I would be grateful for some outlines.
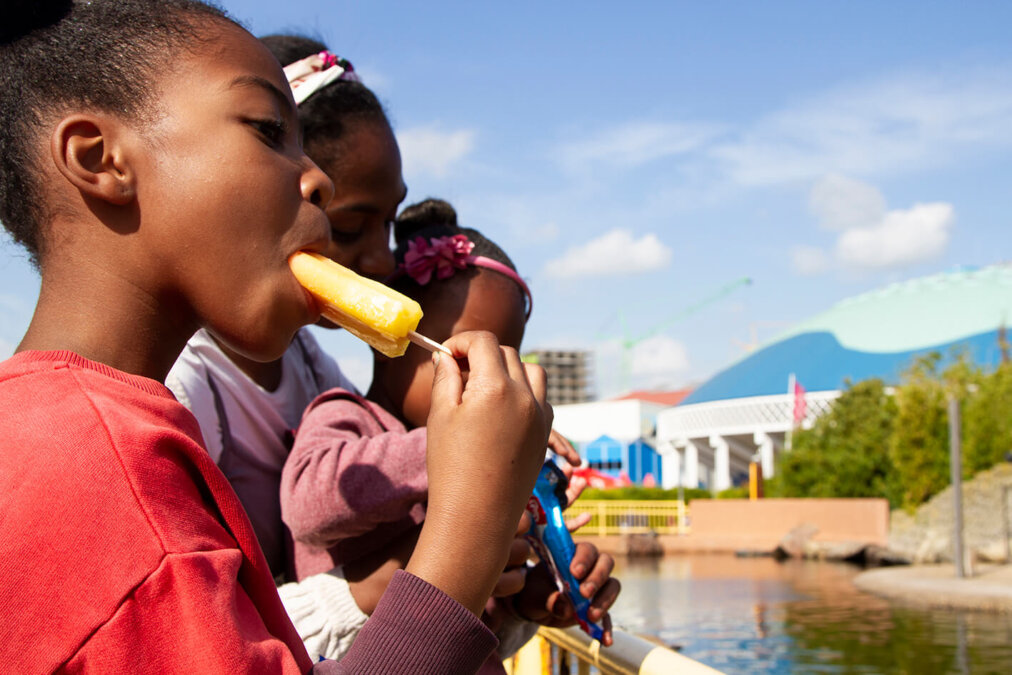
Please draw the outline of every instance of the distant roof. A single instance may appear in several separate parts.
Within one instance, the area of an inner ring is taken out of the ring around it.
[[[693,389],[683,389],[675,391],[648,391],[644,390],[631,392],[625,395],[611,399],[614,400],[640,400],[667,406],[673,406],[677,405],[691,393]]]
[[[960,349],[979,365],[996,365],[1002,357],[997,333],[1012,320],[1012,265],[998,265],[971,270],[962,269],[894,284],[841,301],[828,310],[800,324],[767,345],[719,373],[685,397],[683,404],[787,393],[789,374],[794,373],[799,383],[808,391],[839,390],[846,382],[878,377],[894,385],[915,356],[937,350],[945,357]]]

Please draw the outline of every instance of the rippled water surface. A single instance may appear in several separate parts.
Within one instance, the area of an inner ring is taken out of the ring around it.
[[[616,573],[624,583],[621,597],[611,612],[616,625],[630,632],[656,637],[666,644],[681,647],[682,653],[728,673],[1012,673],[1012,615],[915,608],[855,590],[851,580],[860,570],[850,565],[803,561],[777,562],[768,558],[738,558],[728,555],[675,556],[646,560],[619,560]]]

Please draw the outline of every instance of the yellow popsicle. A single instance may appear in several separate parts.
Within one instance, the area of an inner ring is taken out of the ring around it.
[[[421,345],[429,350],[445,348],[414,332],[423,314],[420,305],[414,300],[373,280],[364,277],[319,254],[298,251],[289,258],[290,267],[298,282],[308,290],[319,304],[322,314],[387,356],[394,357],[402,355],[410,341],[428,341]]]

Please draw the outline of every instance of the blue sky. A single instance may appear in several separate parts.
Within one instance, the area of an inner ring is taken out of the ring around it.
[[[387,106],[402,148],[410,201],[438,195],[456,204],[462,222],[488,234],[508,251],[533,289],[535,307],[524,346],[530,348],[582,348],[596,350],[599,394],[612,395],[625,386],[674,387],[700,381],[792,325],[851,295],[895,281],[965,265],[989,265],[1012,258],[1010,215],[1012,163],[1012,2],[525,3],[450,3],[224,0],[225,7],[256,34],[293,30],[321,37],[338,53],[350,59]],[[19,249],[5,240],[0,246],[0,355],[10,354],[29,320],[38,284]],[[368,353],[345,334],[320,337],[360,385],[369,378]],[[623,319],[632,338],[668,325],[632,349],[629,376],[622,378],[619,354]],[[687,316],[683,311],[744,275],[754,282]]]

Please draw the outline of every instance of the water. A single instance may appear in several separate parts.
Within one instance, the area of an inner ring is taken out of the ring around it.
[[[850,581],[861,569],[845,564],[793,560],[779,563],[769,558],[737,558],[726,554],[619,560],[615,573],[622,581],[623,591],[611,614],[615,625],[633,633],[651,636],[670,646],[680,646],[681,653],[728,673],[906,673],[913,674],[956,673],[1012,673],[1012,615],[917,608],[857,591]]]

